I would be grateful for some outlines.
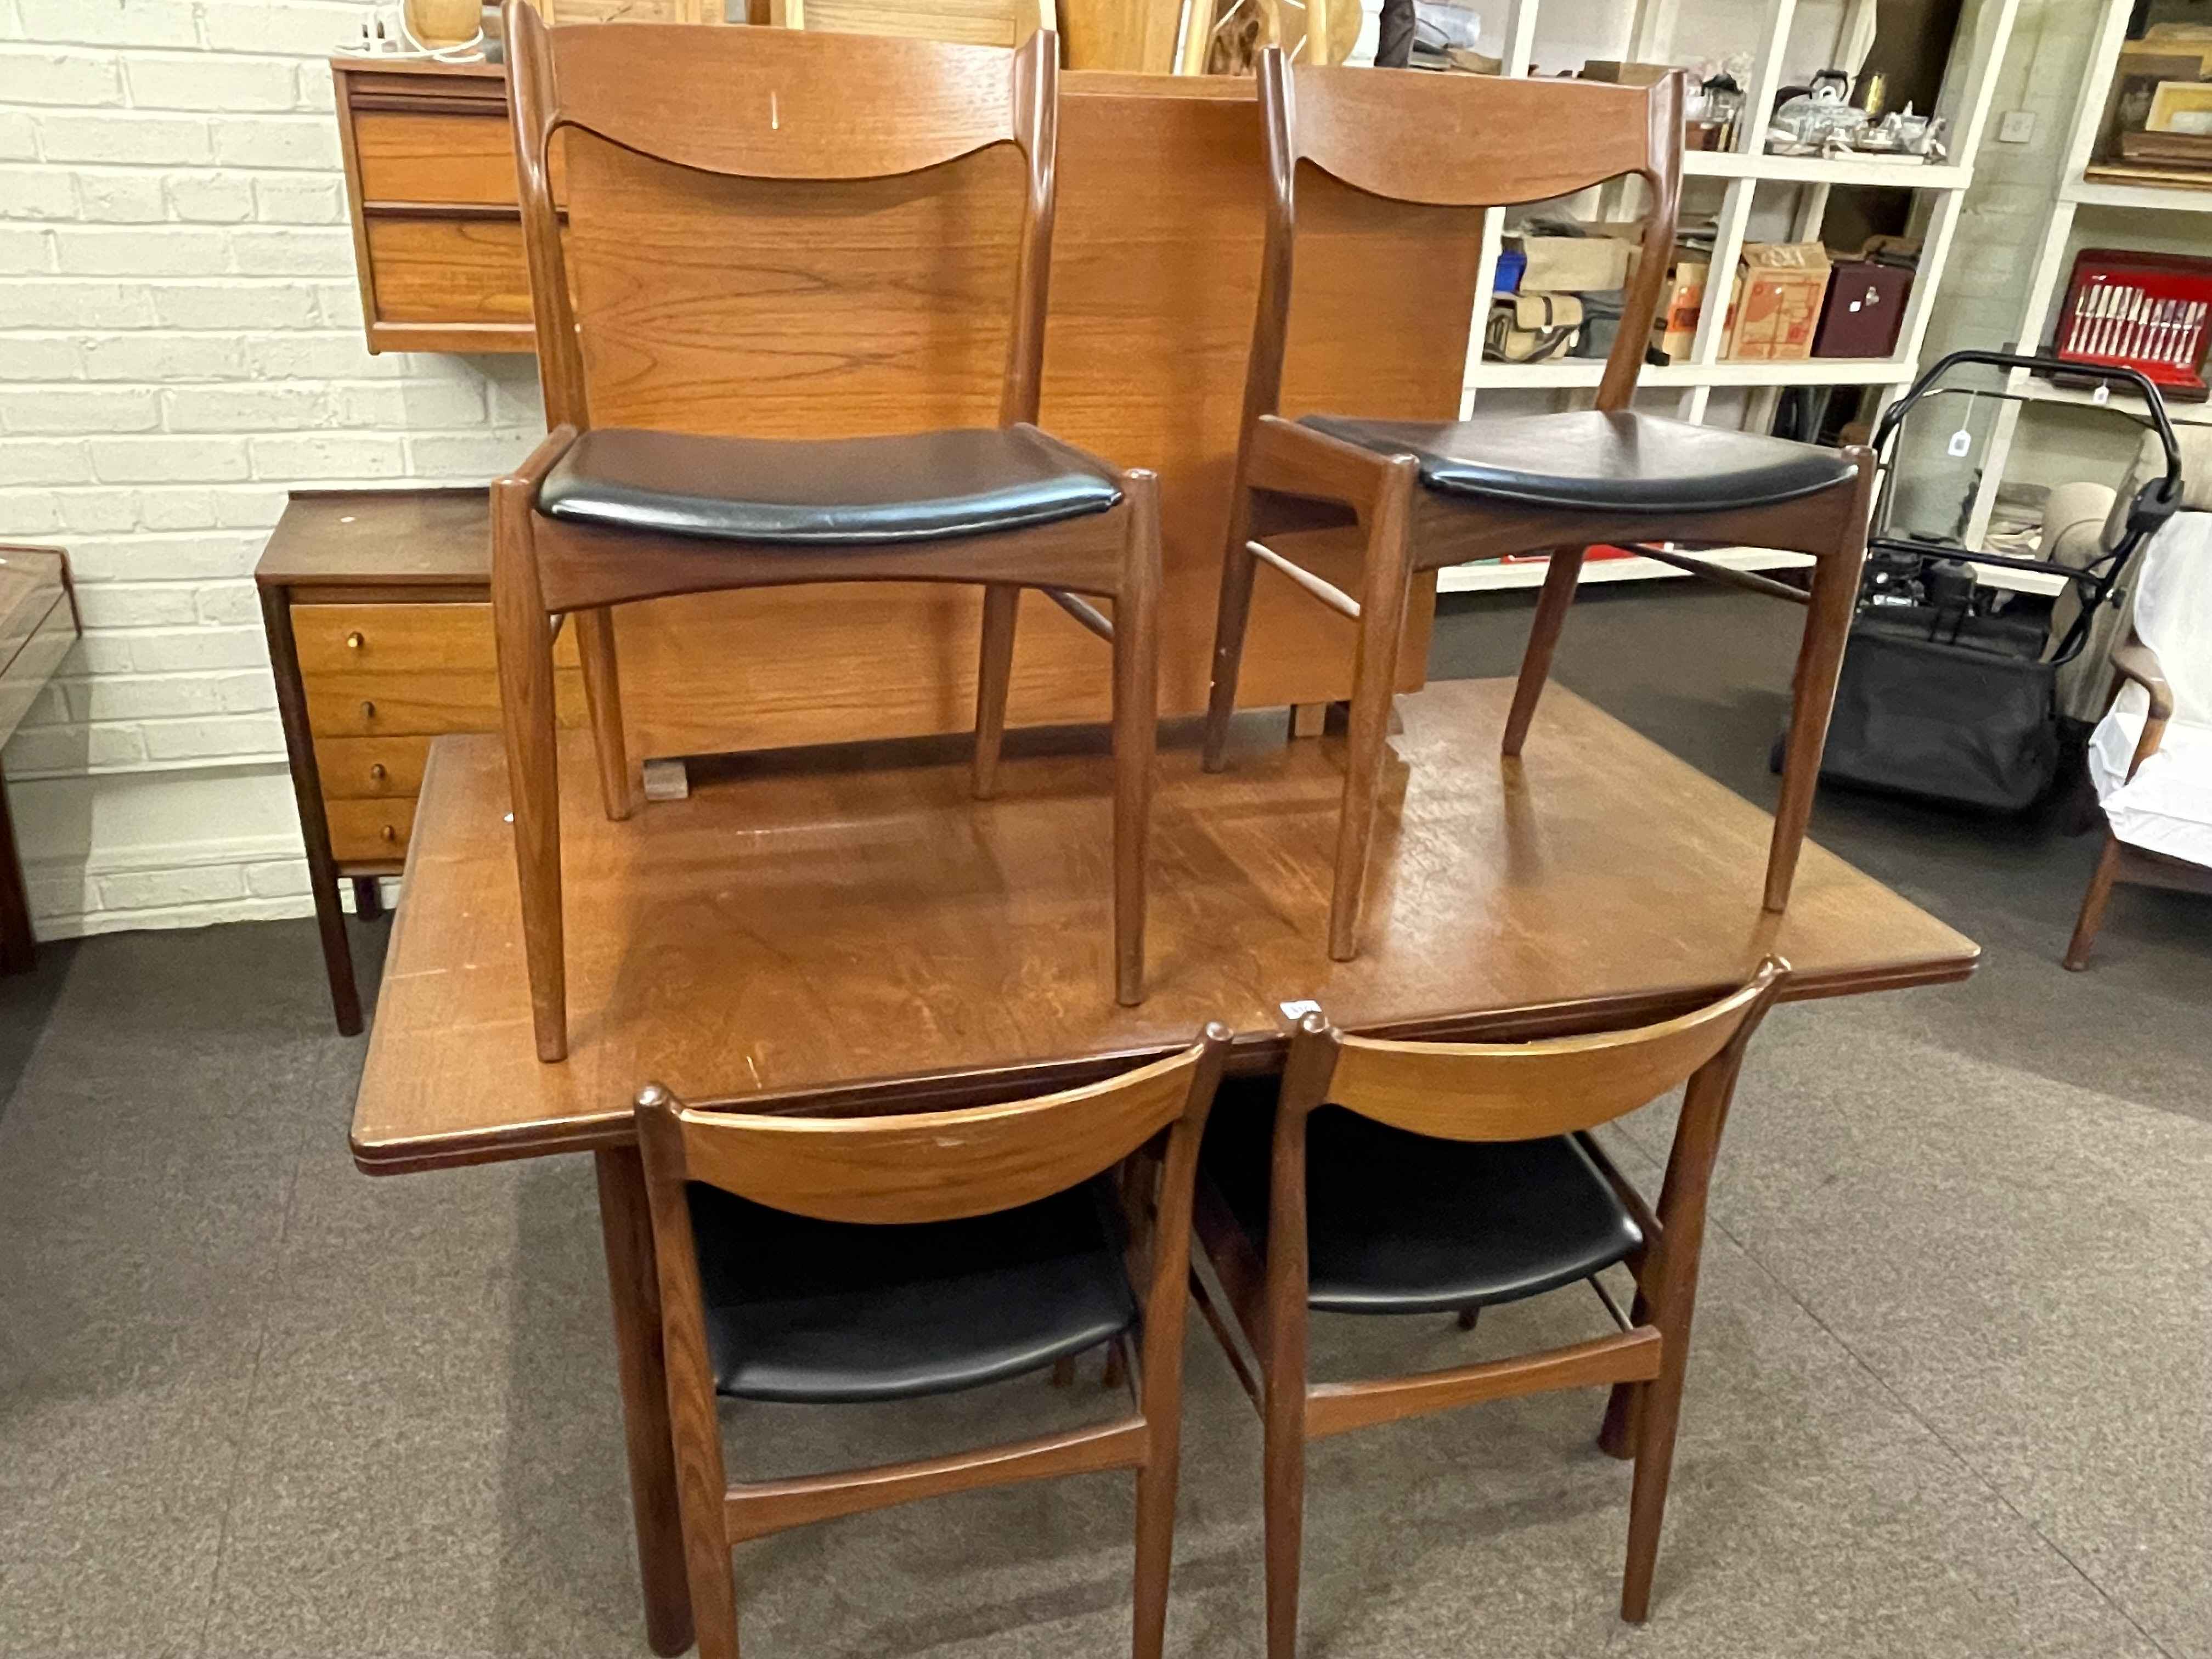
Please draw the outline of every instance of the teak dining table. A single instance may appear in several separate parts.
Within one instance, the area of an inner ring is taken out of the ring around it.
[[[1822,848],[1808,844],[1787,915],[1761,911],[1767,815],[1559,686],[1551,690],[1522,760],[1498,754],[1511,681],[1443,682],[1401,702],[1368,884],[1369,945],[1356,962],[1332,963],[1326,951],[1329,860],[1343,765],[1340,740],[1289,741],[1280,716],[1240,715],[1226,775],[1200,774],[1194,723],[1164,731],[1154,822],[1149,994],[1135,1009],[1115,1003],[1106,890],[1111,768],[1094,730],[1028,732],[1011,742],[997,799],[971,799],[962,740],[933,738],[734,757],[696,772],[691,796],[611,823],[601,815],[584,733],[563,760],[572,1055],[541,1065],[532,1042],[501,752],[490,736],[441,737],[432,747],[350,1138],[357,1166],[380,1175],[586,1151],[595,1156],[649,1643],[668,1655],[691,1641],[666,1414],[656,1279],[630,1105],[643,1084],[754,1110],[869,1111],[962,1105],[1080,1083],[1182,1044],[1209,1018],[1235,1030],[1234,1066],[1257,1073],[1279,1066],[1296,1004],[1312,1000],[1345,1029],[1400,1036],[1515,1038],[1671,1016],[1739,981],[1771,951],[1791,964],[1784,997],[1803,1000],[1964,980],[1978,962],[1975,944]]]

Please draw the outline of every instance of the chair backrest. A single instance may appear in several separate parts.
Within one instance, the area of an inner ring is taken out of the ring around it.
[[[1258,82],[1270,182],[1267,239],[1247,390],[1247,420],[1278,411],[1284,359],[1294,342],[1301,356],[1342,316],[1368,308],[1361,289],[1401,292],[1409,283],[1428,290],[1418,310],[1435,321],[1434,350],[1461,361],[1486,296],[1474,294],[1484,217],[1492,210],[1561,197],[1626,174],[1640,177],[1649,188],[1639,258],[1597,398],[1600,409],[1624,408],[1633,393],[1666,273],[1679,209],[1684,77],[1677,71],[1646,89],[1571,82],[1289,64],[1279,48],[1261,54]],[[1294,247],[1321,235],[1375,236],[1378,228],[1421,209],[1464,220],[1463,257],[1450,262],[1395,260],[1382,242],[1364,261],[1332,262],[1348,280],[1329,293],[1293,295]],[[1436,418],[1431,411],[1360,409],[1349,414]]]
[[[926,0],[918,7],[908,0],[769,0],[768,21],[775,27],[897,36],[1004,48],[1018,47],[1039,32],[1058,33],[1054,0]]]
[[[1308,1110],[1326,1103],[1426,1137],[1462,1140],[1520,1140],[1550,1137],[1596,1127],[1644,1105],[1683,1082],[1739,1039],[1747,1040],[1775,995],[1786,968],[1771,957],[1745,985],[1705,1007],[1656,1024],[1589,1035],[1511,1043],[1401,1042],[1342,1036],[1317,1015],[1309,1015],[1296,1034],[1283,1097],[1285,1109]]]
[[[1215,1024],[1187,1050],[1100,1083],[1000,1105],[872,1117],[790,1117],[688,1109],[656,1085],[641,1095],[636,1115],[649,1178],[659,1191],[671,1182],[702,1182],[778,1210],[830,1221],[885,1224],[948,1220],[1012,1208],[1068,1189],[1115,1164],[1163,1129],[1179,1125],[1190,1158],[1219,1077],[1229,1032]]]
[[[507,0],[510,108],[548,422],[803,439],[1033,420],[1036,415],[1054,199],[1057,92],[1054,36],[1037,33],[1018,52],[917,40],[768,28],[611,25],[547,28],[524,0]],[[557,203],[553,167],[557,138],[563,175]]]

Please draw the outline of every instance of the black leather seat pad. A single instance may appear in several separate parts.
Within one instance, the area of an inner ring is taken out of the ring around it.
[[[1623,1259],[1643,1243],[1640,1229],[1583,1149],[1569,1137],[1522,1142],[1456,1142],[1418,1136],[1331,1106],[1316,1109],[1309,1121],[1308,1173],[1310,1306],[1343,1313],[1406,1314],[1448,1311],[1511,1301],[1571,1284]],[[1264,1248],[1273,1115],[1270,1101],[1233,1100],[1225,1088],[1212,1113],[1202,1154],[1204,1166],[1241,1226]]]
[[[1837,487],[1854,474],[1838,451],[1761,435],[1720,429],[1633,412],[1578,411],[1548,415],[1486,416],[1458,422],[1375,422],[1328,416],[1306,416],[1303,425],[1381,453],[1412,453],[1419,460],[1421,483],[1429,489],[1529,506],[1595,511],[1690,513],[1778,504]]]
[[[793,1216],[695,1182],[689,1192],[702,1279],[710,1357],[720,1393],[761,1401],[829,1403],[887,1401],[966,1389],[1029,1371],[1099,1345],[1134,1324],[1137,1314],[1107,1193],[1097,1182],[1013,1211],[945,1223],[884,1226],[838,1224]]]
[[[538,510],[563,521],[710,538],[811,546],[913,543],[1032,527],[1109,510],[1121,500],[1115,480],[1089,457],[1031,428],[967,428],[913,434],[807,441],[711,436],[611,427],[585,432],[555,466],[538,490]]]

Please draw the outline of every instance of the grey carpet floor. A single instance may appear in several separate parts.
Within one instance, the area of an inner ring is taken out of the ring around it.
[[[1628,1479],[1590,1444],[1602,1398],[1593,1391],[1494,1406],[1327,1442],[1311,1462],[1304,1653],[1317,1656],[2212,1656],[2212,904],[2157,893],[2121,895],[2094,972],[2069,976],[2056,963],[2094,848],[2038,823],[1996,823],[1831,794],[1819,837],[1984,942],[1986,967],[1968,986],[1781,1010],[1755,1048],[1722,1162],[1673,1504],[1652,1622],[1638,1632],[1614,1620]],[[311,928],[287,922],[57,946],[0,1006],[0,1653],[26,1656],[642,1656],[590,1174],[576,1159],[372,1182],[350,1168],[343,1133],[362,1045],[331,1035]],[[747,1547],[738,1553],[747,1659],[1110,1655],[1126,1650],[1130,1499],[1125,1478],[1099,1476],[863,1516]],[[1560,678],[1755,799],[1787,670],[1789,617],[1757,599],[1673,590],[1578,606]],[[1223,1363],[1194,1336],[1170,1650],[1181,1655],[1259,1653],[1258,1433]],[[733,1466],[762,1474],[912,1453],[1105,1410],[1095,1370],[1068,1393],[1030,1382],[891,1412],[742,1408],[728,1420]],[[1317,1370],[1440,1363],[1597,1331],[1595,1300],[1567,1293],[1493,1313],[1471,1339],[1445,1321],[1323,1322]],[[1439,674],[1510,669],[1526,609],[1485,601],[1443,619]],[[1672,1120],[1662,1102],[1613,1132],[1626,1168],[1651,1179]],[[371,972],[382,929],[356,932]]]

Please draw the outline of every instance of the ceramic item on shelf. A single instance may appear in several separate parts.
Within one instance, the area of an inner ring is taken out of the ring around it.
[[[424,47],[436,49],[456,46],[468,43],[478,33],[482,17],[481,0],[405,0],[404,17],[410,34]]]

